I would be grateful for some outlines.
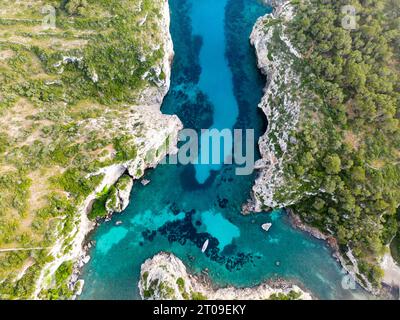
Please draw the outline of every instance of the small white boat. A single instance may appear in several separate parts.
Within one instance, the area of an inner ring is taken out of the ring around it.
[[[143,179],[142,181],[141,179],[141,184],[144,186],[148,185],[151,181],[147,179]]]
[[[264,231],[268,232],[272,225],[272,223],[266,223],[261,226]]]
[[[202,253],[204,253],[206,251],[209,244],[209,240],[207,239],[204,243],[202,249]]]

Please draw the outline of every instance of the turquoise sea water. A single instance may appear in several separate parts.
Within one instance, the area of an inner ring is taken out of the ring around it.
[[[254,176],[235,176],[234,165],[204,166],[163,165],[145,175],[152,182],[145,187],[138,183],[134,186],[129,206],[123,214],[114,216],[111,222],[103,223],[90,237],[97,242],[90,252],[92,259],[84,268],[82,278],[86,281],[81,299],[140,299],[137,287],[141,264],[148,258],[161,251],[170,251],[180,257],[192,272],[200,272],[207,267],[210,276],[216,285],[252,286],[270,278],[283,277],[299,283],[319,298],[330,299],[352,299],[365,294],[360,289],[344,290],[341,285],[343,275],[326,244],[290,227],[283,211],[246,216],[240,214],[241,206],[249,196]],[[174,63],[171,89],[163,104],[163,112],[178,114],[187,128],[254,128],[258,138],[265,129],[262,113],[257,109],[265,82],[257,69],[253,50],[249,44],[248,37],[257,18],[272,10],[255,0],[170,0],[172,22],[171,28],[176,54]],[[268,234],[261,229],[261,224],[271,222],[272,226]],[[200,251],[207,238],[210,242],[205,254]],[[121,226],[114,225],[117,220],[123,221]]]
[[[196,87],[204,93],[213,104],[213,122],[210,129],[216,129],[220,130],[233,127],[236,121],[238,114],[238,106],[234,94],[232,78],[232,73],[225,55],[226,42],[225,33],[225,19],[224,21],[226,1],[203,0],[201,1],[194,1],[191,10],[192,33],[202,38],[202,46],[199,55],[199,62],[202,72],[200,73],[199,80]],[[217,170],[221,168],[219,164],[213,165],[206,165],[200,164],[195,166],[196,174],[196,178],[199,183],[204,183],[210,175],[211,170]],[[229,155],[221,155],[221,159]],[[203,139],[209,138],[206,134]],[[212,155],[212,148],[210,153]]]

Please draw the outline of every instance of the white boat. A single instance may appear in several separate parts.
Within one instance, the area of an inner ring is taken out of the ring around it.
[[[145,186],[149,184],[150,182],[151,181],[147,179],[143,179],[141,182],[142,185]]]
[[[202,249],[202,253],[204,253],[206,251],[209,244],[209,240],[207,239],[204,243]]]
[[[272,223],[266,223],[261,226],[263,230],[266,230],[264,231],[268,232],[272,225]]]

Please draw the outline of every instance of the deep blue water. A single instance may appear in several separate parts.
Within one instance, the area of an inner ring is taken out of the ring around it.
[[[364,293],[359,290],[343,290],[341,284],[343,275],[326,244],[290,227],[284,212],[278,211],[244,217],[240,214],[241,206],[249,196],[254,176],[236,176],[233,165],[196,166],[162,165],[146,174],[151,183],[145,187],[138,183],[134,186],[129,207],[123,214],[114,216],[111,222],[104,223],[90,236],[97,243],[90,253],[92,259],[84,268],[82,276],[86,283],[81,299],[139,299],[137,286],[141,264],[148,258],[161,251],[170,251],[180,257],[193,273],[208,268],[211,279],[218,285],[252,286],[270,278],[283,277],[297,282],[320,298],[333,299],[349,299]],[[172,21],[171,28],[176,54],[173,68],[171,89],[163,104],[163,113],[178,114],[186,128],[254,128],[258,138],[265,129],[263,116],[257,107],[265,81],[258,71],[253,50],[249,44],[248,37],[257,18],[271,10],[254,0],[170,0]],[[265,221],[274,223],[268,233],[260,228]],[[205,254],[200,251],[205,239],[210,239],[210,244]],[[123,224],[115,227],[116,220],[121,220]]]

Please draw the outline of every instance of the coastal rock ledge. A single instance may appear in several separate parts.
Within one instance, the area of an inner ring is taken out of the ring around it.
[[[130,176],[125,174],[120,178],[112,189],[109,197],[105,204],[107,212],[111,214],[115,212],[120,213],[126,209],[129,204],[130,200],[130,195],[133,185],[133,180]]]
[[[254,46],[257,57],[259,70],[267,77],[267,82],[262,100],[259,105],[268,120],[268,130],[259,140],[259,150],[262,158],[256,162],[255,168],[260,172],[253,188],[252,200],[242,208],[244,213],[265,211],[271,208],[280,208],[287,207],[299,201],[304,195],[299,190],[300,186],[295,184],[287,175],[284,170],[285,164],[291,157],[289,145],[294,142],[293,132],[297,131],[302,115],[302,109],[301,102],[307,93],[300,86],[301,82],[299,76],[292,66],[296,60],[301,59],[301,55],[291,43],[286,34],[286,27],[289,21],[293,19],[294,13],[289,1],[274,1],[275,8],[273,14],[269,14],[259,18],[254,27],[250,37],[250,42]]]
[[[230,287],[217,289],[213,288],[208,279],[203,275],[193,275],[188,273],[186,268],[182,261],[171,253],[162,252],[147,260],[142,264],[139,285],[140,294],[142,299],[149,300],[255,300],[263,300],[267,299],[274,300],[312,300],[311,295],[295,285],[282,280],[272,282],[264,283],[258,286],[250,288],[240,288]]]

